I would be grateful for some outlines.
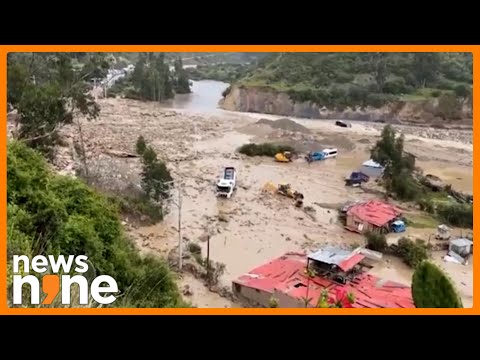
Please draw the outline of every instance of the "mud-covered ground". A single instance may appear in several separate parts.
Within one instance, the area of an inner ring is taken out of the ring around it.
[[[125,158],[109,155],[112,150],[133,153],[138,136],[142,135],[168,164],[175,179],[181,179],[186,183],[182,212],[182,230],[184,242],[196,242],[201,244],[205,256],[206,245],[201,239],[207,228],[213,235],[210,241],[210,259],[226,264],[226,271],[220,280],[222,285],[229,287],[233,279],[255,267],[288,251],[314,250],[325,244],[337,244],[351,247],[362,242],[362,237],[344,230],[337,221],[336,207],[345,201],[374,198],[374,193],[344,186],[343,178],[369,158],[368,149],[378,138],[382,125],[356,123],[350,128],[334,127],[334,121],[299,120],[293,129],[291,121],[284,123],[297,133],[273,127],[266,121],[256,124],[260,118],[279,119],[272,116],[224,112],[217,115],[197,115],[166,110],[157,105],[118,99],[101,100],[102,113],[98,120],[82,123],[87,152],[90,174],[96,178],[98,186],[115,191],[131,191],[140,184],[140,162],[138,158]],[[428,173],[435,174],[458,190],[472,192],[472,133],[467,131],[405,127],[398,127],[406,136],[406,150],[417,156],[417,164]],[[319,150],[330,145],[339,149],[338,158],[310,164],[301,159],[289,164],[275,163],[271,158],[248,158],[236,154],[235,150],[241,145],[250,141],[277,141],[291,144],[302,150]],[[155,226],[143,227],[134,226],[126,218],[126,227],[141,249],[165,256],[178,243],[177,222],[177,209],[173,207],[164,222]],[[189,286],[193,294],[186,295],[199,307],[231,307],[236,305],[201,287],[193,277],[185,275],[180,284]],[[439,254],[435,254],[435,261],[445,267],[456,283],[467,307],[472,305],[472,267],[443,263]],[[268,181],[289,183],[305,196],[304,206],[315,209],[309,213],[294,207],[291,199],[261,193],[262,186]],[[216,181],[225,165],[237,167],[238,188],[231,200],[217,199],[214,192]],[[408,284],[412,272],[394,258],[373,270],[377,273]],[[57,160],[58,169],[73,172],[79,165],[78,160],[72,160],[73,146],[61,148]],[[411,229],[405,235],[428,237],[435,229]],[[78,139],[78,133],[74,126],[64,130],[70,140]],[[223,221],[217,220],[220,213]]]

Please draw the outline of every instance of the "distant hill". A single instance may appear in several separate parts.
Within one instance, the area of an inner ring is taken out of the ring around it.
[[[464,110],[471,106],[472,80],[472,53],[270,53],[258,60],[255,68],[250,67],[236,76],[231,88],[238,91],[226,92],[225,104],[232,110],[278,113],[285,115],[298,115],[297,113],[309,113],[314,118],[321,108],[338,111],[343,111],[348,108],[380,108],[393,103],[406,103],[430,101],[437,109],[432,113],[434,117],[454,119],[469,117]],[[282,101],[290,100],[290,104],[280,110],[279,99],[273,99],[272,94],[286,94]],[[316,108],[303,111],[307,103]],[[270,105],[265,107],[261,103],[270,101]],[[298,111],[298,104],[303,108]],[[248,107],[242,102],[248,102]],[[260,93],[263,100],[259,100]],[[266,93],[270,94],[267,100]]]
[[[412,100],[433,96],[438,97],[443,91],[453,91],[460,97],[470,96],[472,84],[472,53],[466,53],[317,53],[271,53],[261,61],[256,71],[240,80],[240,84],[248,86],[263,86],[282,91],[286,91],[294,98],[300,100],[308,100],[327,105],[348,105],[357,103],[359,105],[380,105],[386,100],[397,98]]]

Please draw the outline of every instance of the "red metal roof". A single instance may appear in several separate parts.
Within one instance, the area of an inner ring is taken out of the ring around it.
[[[347,258],[338,264],[338,266],[341,270],[345,271],[349,271],[350,270],[356,265],[362,261],[365,257],[363,254],[354,254],[354,255]]]
[[[346,215],[352,215],[357,217],[364,221],[379,227],[383,226],[396,218],[401,214],[400,210],[393,206],[384,202],[377,200],[372,200],[370,201],[354,205],[349,208]]]
[[[309,298],[311,307],[316,305],[323,290],[326,290],[333,299],[337,289],[342,288],[354,294],[355,300],[354,307],[359,308],[414,308],[410,287],[405,285],[382,279],[366,273],[361,274],[345,285],[340,284],[318,276],[309,279],[305,274],[306,262],[305,255],[289,253],[283,256],[257,268],[242,276],[233,282],[238,284],[270,293],[279,292],[296,299]]]
[[[275,287],[280,283],[287,281],[297,273],[300,264],[305,268],[307,263],[305,255],[300,253],[288,253],[283,256],[259,267],[252,270],[248,273],[241,276],[236,280],[234,282],[245,286],[272,293]]]

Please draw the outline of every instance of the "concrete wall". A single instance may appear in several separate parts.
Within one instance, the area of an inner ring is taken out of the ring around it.
[[[305,305],[303,301],[302,300],[293,298],[283,293],[274,290],[274,294],[273,295],[278,301],[278,307],[281,308],[303,308]]]
[[[270,301],[272,294],[268,292],[255,289],[239,284],[234,282],[232,285],[233,293],[240,298],[246,299],[249,302],[265,307],[269,307]]]
[[[368,223],[353,215],[347,215],[346,220],[346,226],[353,229],[357,229],[358,231],[358,224],[355,224],[355,222],[358,222],[363,224],[363,228],[360,232],[364,233],[368,231],[375,231],[376,228],[372,225]]]

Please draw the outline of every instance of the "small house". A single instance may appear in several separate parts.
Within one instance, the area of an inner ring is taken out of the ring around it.
[[[384,168],[384,167],[374,161],[370,159],[370,160],[364,162],[361,167],[360,172],[367,175],[371,177],[379,177],[383,174]]]
[[[334,298],[337,291],[341,289],[353,294],[355,299],[354,308],[414,308],[411,287],[377,277],[363,270],[362,262],[366,256],[358,252],[348,251],[333,247],[328,247],[308,255],[293,253],[289,253],[249,271],[232,282],[233,293],[248,306],[263,307],[270,307],[271,301],[275,300],[278,308],[293,308],[316,307],[323,293],[327,292],[330,298]]]
[[[348,208],[346,215],[346,229],[360,233],[373,232],[387,233],[391,231],[392,225],[401,215],[401,211],[395,207],[379,200],[373,200],[362,203],[356,204]]]
[[[449,244],[449,253],[454,253],[460,256],[465,259],[466,258],[473,252],[473,243],[471,240],[464,238],[456,238],[458,239],[451,240]]]

